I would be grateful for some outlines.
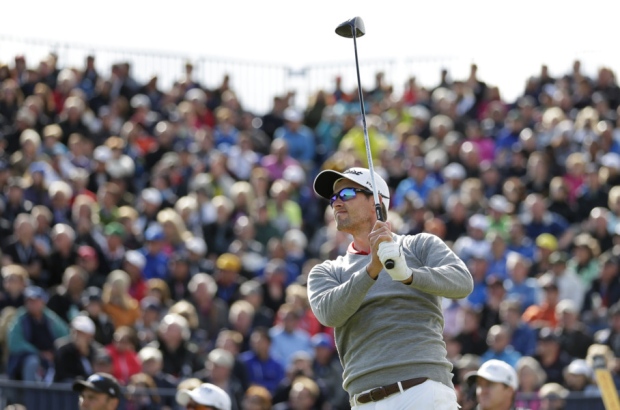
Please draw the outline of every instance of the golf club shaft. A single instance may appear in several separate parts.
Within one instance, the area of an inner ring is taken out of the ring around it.
[[[358,93],[362,117],[363,130],[368,166],[370,173],[371,182],[377,220],[381,221],[385,221],[385,217],[382,212],[381,203],[379,199],[379,195],[375,181],[374,168],[372,158],[371,150],[367,128],[362,88],[360,74],[358,56],[356,42],[356,28],[352,25],[352,30],[354,46],[358,89]],[[392,269],[395,265],[394,261],[390,259],[387,259],[384,265],[387,269]]]

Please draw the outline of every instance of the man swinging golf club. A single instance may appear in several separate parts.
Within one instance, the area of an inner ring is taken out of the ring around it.
[[[452,410],[458,407],[451,379],[452,366],[446,358],[446,349],[442,338],[443,322],[440,296],[455,299],[466,297],[473,289],[473,280],[464,263],[436,236],[424,233],[412,236],[392,234],[388,223],[381,220],[389,206],[389,190],[385,180],[372,172],[372,168],[351,168],[341,173],[331,170],[322,171],[314,181],[314,190],[320,196],[329,200],[338,230],[349,234],[354,238],[345,255],[316,265],[310,272],[308,286],[310,303],[314,313],[321,323],[334,328],[337,347],[344,369],[343,386],[350,396],[350,403],[353,408],[374,409],[377,401],[383,408]]]

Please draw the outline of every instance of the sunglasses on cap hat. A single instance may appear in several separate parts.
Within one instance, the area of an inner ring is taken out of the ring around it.
[[[345,202],[355,198],[358,193],[362,193],[366,195],[372,195],[372,192],[364,189],[356,188],[343,188],[338,192],[334,193],[330,199],[330,206],[333,206],[334,202],[339,198]]]

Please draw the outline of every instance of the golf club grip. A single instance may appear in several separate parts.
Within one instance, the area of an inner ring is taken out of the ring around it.
[[[385,218],[383,214],[382,209],[380,204],[375,204],[375,209],[378,221],[385,221]],[[385,261],[384,265],[386,269],[393,269],[395,266],[395,262],[391,259],[389,259]]]

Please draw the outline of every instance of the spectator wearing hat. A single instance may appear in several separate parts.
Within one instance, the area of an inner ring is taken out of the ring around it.
[[[49,273],[49,279],[44,285],[48,287],[59,285],[62,281],[62,276],[64,272],[68,267],[76,264],[78,258],[77,247],[75,244],[76,234],[72,227],[63,223],[55,224],[50,233],[53,249],[50,255],[45,259],[44,268]]]
[[[24,190],[24,199],[31,202],[34,206],[43,205],[48,207],[51,205],[48,190],[49,181],[54,179],[48,175],[46,180],[46,174],[53,172],[48,163],[41,161],[35,161],[27,168],[30,175],[30,180],[28,185]]]
[[[511,338],[511,330],[508,326],[502,325],[494,325],[489,330],[487,336],[487,341],[488,349],[480,358],[482,364],[492,359],[500,360],[506,362],[514,368],[521,357],[521,354],[514,349],[510,344]]]
[[[536,354],[534,357],[541,365],[547,376],[547,382],[563,383],[563,372],[565,367],[568,366],[572,359],[568,354],[561,349],[560,340],[557,334],[552,328],[544,327],[538,333]]]
[[[213,274],[215,267],[213,261],[206,258],[207,252],[207,246],[205,240],[198,236],[193,236],[185,241],[185,247],[187,251],[186,259],[189,265],[189,272],[192,277],[197,274],[202,272],[206,273]]]
[[[138,301],[140,301],[146,296],[147,290],[146,282],[143,276],[143,270],[146,264],[146,257],[140,252],[136,250],[127,250],[124,255],[124,259],[121,268],[123,270],[130,276],[130,285],[129,294]]]
[[[110,181],[111,177],[106,168],[107,164],[112,159],[112,153],[110,148],[104,145],[98,145],[93,152],[93,160],[91,166],[87,188],[89,191],[98,193],[100,188]]]
[[[485,257],[490,254],[490,244],[486,241],[485,236],[489,227],[489,223],[486,217],[480,214],[473,214],[468,220],[468,228],[467,235],[459,237],[454,244],[454,251],[462,260],[466,262],[471,258],[474,253],[480,255],[485,255]]]
[[[558,318],[558,325],[557,332],[561,344],[562,350],[567,352],[571,357],[578,358],[585,358],[589,347],[594,341],[591,333],[579,319],[579,311],[575,305],[571,300],[561,300],[556,307],[556,315]]]
[[[144,278],[147,280],[154,278],[165,280],[168,279],[169,271],[169,256],[164,252],[165,238],[163,228],[158,224],[153,224],[144,233],[145,245],[140,251],[145,257],[146,263],[143,269]]]
[[[107,315],[103,312],[102,293],[101,289],[96,287],[89,287],[82,293],[82,305],[84,310],[84,314],[92,320],[95,326],[95,331],[94,340],[100,344],[105,346],[111,343],[113,339],[114,330],[114,326]]]
[[[466,177],[466,172],[464,168],[461,164],[455,162],[447,165],[443,170],[439,178],[443,177],[444,182],[437,188],[441,195],[443,205],[446,206],[449,199],[454,196],[459,197],[461,185]]]
[[[593,383],[594,371],[586,361],[582,359],[574,359],[564,371],[564,376],[565,384],[569,391],[574,392],[583,392],[587,395],[596,396],[600,395],[599,388]]]
[[[584,322],[592,327],[597,328],[604,326],[607,315],[607,310],[620,300],[619,261],[617,257],[607,255],[600,258],[598,277],[592,281],[591,285],[586,292],[582,309],[582,313]]]
[[[163,202],[163,196],[156,188],[146,188],[141,192],[137,210],[140,212],[136,224],[136,231],[146,233],[146,230],[153,224],[157,222],[157,215]]]
[[[94,371],[92,366],[97,350],[103,348],[100,344],[94,341],[95,329],[95,324],[88,316],[78,315],[71,320],[71,328],[70,335],[59,339],[55,342],[56,346],[55,357],[55,369],[54,382],[68,382],[80,377],[85,378]]]
[[[227,304],[217,296],[216,297],[218,286],[212,276],[205,273],[198,273],[191,278],[188,284],[188,290],[191,296],[188,300],[195,306],[199,321],[199,328],[207,330],[207,337],[214,342],[221,330],[227,326],[229,310]]]
[[[78,314],[82,306],[82,295],[87,283],[87,278],[86,273],[79,267],[74,265],[67,268],[63,274],[62,284],[54,289],[50,298],[47,304],[48,308],[55,312],[56,314],[68,323]]]
[[[231,253],[224,253],[217,258],[216,263],[216,272],[214,276],[217,284],[217,291],[216,296],[225,302],[230,306],[235,301],[239,299],[239,288],[243,281],[239,274],[241,270],[241,261],[239,257]]]
[[[229,396],[224,390],[219,387],[209,383],[204,383],[191,390],[183,389],[179,390],[176,395],[176,400],[178,404],[187,409],[211,408],[219,410],[232,410],[231,398]]]
[[[110,318],[115,327],[126,326],[133,326],[140,316],[140,308],[139,304],[129,293],[129,289],[131,282],[128,274],[121,270],[115,270],[109,274],[104,285],[102,295],[103,310]]]
[[[80,394],[79,402],[80,410],[98,409],[107,410],[116,410],[119,405],[122,392],[118,380],[111,375],[106,373],[94,373],[85,380],[76,380],[73,385],[73,390]]]
[[[0,312],[6,307],[19,308],[23,306],[25,302],[24,292],[29,281],[28,272],[22,266],[15,264],[5,265],[1,270],[2,280],[2,289],[0,292]]]
[[[516,372],[514,368],[505,362],[498,360],[490,360],[485,363],[475,372],[470,373],[467,377],[468,383],[475,383],[476,389],[476,396],[479,404],[478,408],[481,410],[510,410],[514,403],[516,392],[518,388],[518,380]]]
[[[26,301],[25,306],[18,309],[9,325],[7,338],[9,355],[7,370],[10,378],[28,381],[50,381],[53,375],[54,357],[54,341],[69,334],[69,330],[65,322],[49,309],[44,306],[47,301],[47,294],[41,287],[29,286],[24,293]]]
[[[535,241],[536,248],[532,265],[530,269],[530,276],[538,276],[546,271],[550,268],[549,257],[552,253],[558,250],[559,245],[556,237],[548,233],[543,233],[538,236]]]

